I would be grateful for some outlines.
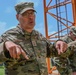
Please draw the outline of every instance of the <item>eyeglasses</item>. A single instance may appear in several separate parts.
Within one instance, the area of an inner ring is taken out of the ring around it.
[[[22,14],[23,17],[28,18],[30,16],[34,17],[33,16],[35,15],[35,11],[30,11],[32,12],[26,12]]]

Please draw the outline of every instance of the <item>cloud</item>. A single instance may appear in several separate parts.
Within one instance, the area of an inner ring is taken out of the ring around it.
[[[12,13],[12,9],[13,11],[12,7],[7,7],[5,11],[7,13]]]
[[[35,7],[37,7],[39,5],[39,1],[41,0],[17,0],[17,3],[22,2],[34,2]]]
[[[6,24],[7,26],[6,22],[0,22],[0,36],[6,29]]]
[[[0,35],[4,33],[4,32],[8,30],[16,27],[16,26],[7,27],[7,23],[5,22],[0,22]]]

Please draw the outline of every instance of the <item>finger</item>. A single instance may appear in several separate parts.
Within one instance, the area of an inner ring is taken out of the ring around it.
[[[60,53],[60,49],[58,49],[58,53],[60,56],[61,51]]]
[[[10,56],[13,57],[13,47],[12,47],[8,49]]]
[[[60,53],[60,48],[59,44],[56,44],[56,48],[58,52],[59,55]]]
[[[16,49],[17,51],[16,46],[13,47],[13,53],[12,51],[13,58],[17,58],[17,54]]]
[[[60,52],[63,53],[65,47],[62,46],[64,46],[63,42],[60,46]]]
[[[64,51],[65,52],[68,46],[69,45],[65,44]]]
[[[17,53],[16,58],[19,59],[20,57],[21,52],[20,49],[17,48],[16,51],[16,55]]]
[[[21,49],[21,53],[25,59],[29,59],[25,52]]]
[[[65,52],[65,51],[67,48],[67,44],[66,43],[62,43],[61,46],[61,53]]]
[[[22,55],[21,51],[21,47],[19,46],[18,45],[16,49],[17,57],[19,60],[21,53]]]

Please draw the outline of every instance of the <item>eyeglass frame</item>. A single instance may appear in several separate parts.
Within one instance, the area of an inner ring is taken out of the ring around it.
[[[23,17],[28,18],[30,16],[34,17],[33,16],[35,15],[36,11],[32,11],[30,12],[26,12],[22,14]]]

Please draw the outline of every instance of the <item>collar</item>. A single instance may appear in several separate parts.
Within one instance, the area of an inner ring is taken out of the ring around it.
[[[18,31],[18,32],[22,34],[23,35],[37,35],[38,33],[38,31],[34,30],[33,29],[31,33],[30,33],[22,29],[19,24],[17,25]]]

